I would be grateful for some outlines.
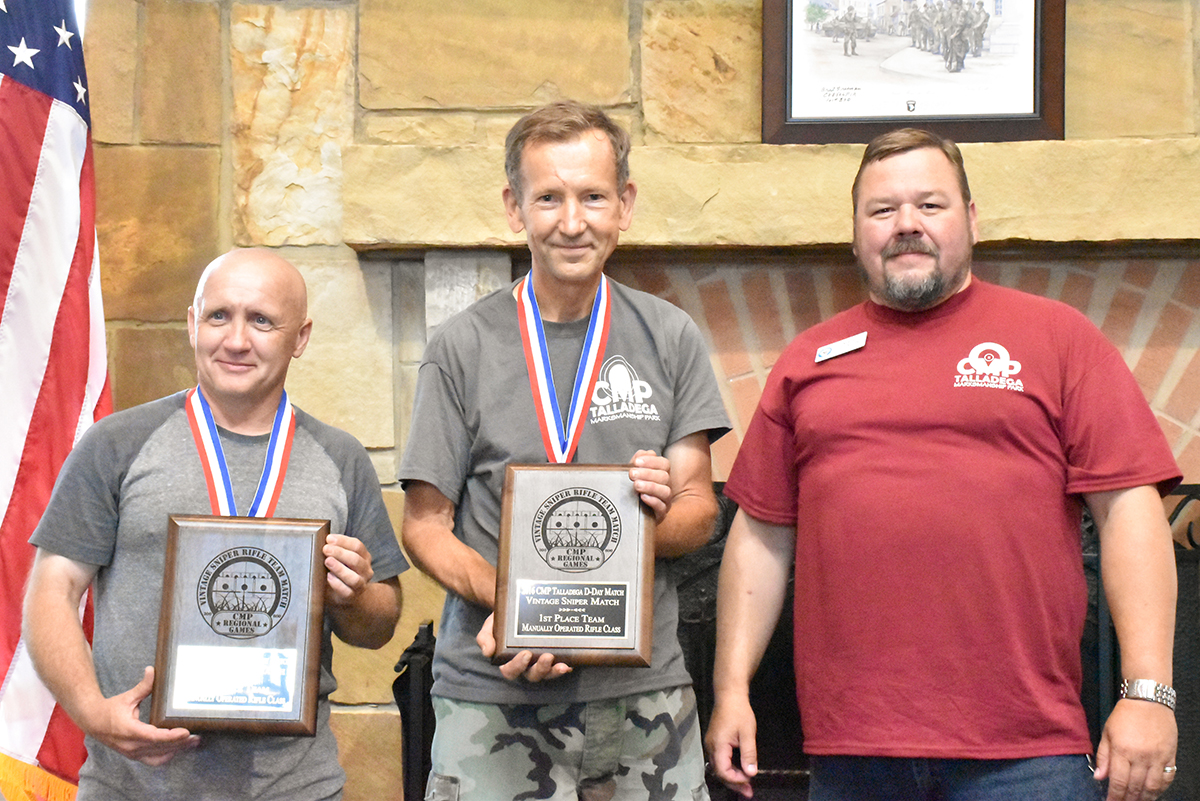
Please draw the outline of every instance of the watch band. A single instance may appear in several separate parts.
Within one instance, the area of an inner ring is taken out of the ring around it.
[[[1121,683],[1120,694],[1121,698],[1126,698],[1156,702],[1166,706],[1173,711],[1176,709],[1176,691],[1170,686],[1159,683],[1149,679],[1126,679]]]

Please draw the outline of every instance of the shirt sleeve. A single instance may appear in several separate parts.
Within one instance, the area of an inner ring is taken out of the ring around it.
[[[1072,351],[1072,362],[1085,365],[1067,389],[1064,399],[1062,435],[1067,464],[1067,491],[1071,494],[1108,491],[1152,484],[1165,496],[1182,478],[1160,425],[1136,381],[1118,351],[1098,331]]]
[[[464,457],[470,453],[471,441],[461,398],[450,377],[437,358],[441,349],[439,341],[431,342],[425,359],[419,369],[413,412],[410,421],[408,438],[399,472],[402,486],[413,480],[424,481],[434,486],[457,507],[466,478],[467,463]]]
[[[784,371],[778,363],[769,379],[745,435],[723,492],[755,519],[775,525],[795,525],[797,520],[798,482],[794,433],[788,418],[783,376]]]
[[[409,565],[398,545],[395,531],[384,503],[378,477],[366,451],[360,445],[352,458],[347,479],[347,491],[349,495],[347,533],[361,540],[366,546],[371,556],[371,564],[374,574],[372,581],[381,581],[394,577],[407,570]]]
[[[701,334],[694,321],[686,317],[679,339],[679,359],[676,383],[675,415],[669,439],[673,443],[693,433],[705,431],[711,444],[730,430],[730,424],[719,391],[709,355]]]

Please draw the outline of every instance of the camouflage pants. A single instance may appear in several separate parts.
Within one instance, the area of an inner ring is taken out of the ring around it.
[[[673,689],[587,703],[548,705],[499,705],[464,702],[434,696],[433,702],[437,720],[426,801],[489,801],[539,799],[594,801],[625,799],[708,801],[695,697],[690,685]]]

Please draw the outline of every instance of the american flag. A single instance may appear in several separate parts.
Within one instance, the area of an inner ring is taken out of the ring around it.
[[[85,753],[81,736],[36,677],[19,637],[22,593],[34,554],[27,541],[45,506],[61,463],[84,429],[110,409],[94,218],[94,180],[88,92],[81,39],[70,0],[0,0],[0,677],[0,793],[8,800],[72,797]]]

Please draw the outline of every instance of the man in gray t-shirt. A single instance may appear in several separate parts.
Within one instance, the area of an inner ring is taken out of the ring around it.
[[[23,633],[39,675],[64,709],[87,735],[88,759],[81,770],[78,799],[267,799],[315,801],[340,797],[344,780],[330,726],[328,696],[336,687],[332,669],[330,633],[355,646],[378,648],[391,639],[401,608],[397,575],[408,567],[398,547],[368,455],[350,435],[323,424],[288,403],[283,387],[291,359],[301,356],[310,335],[304,281],[293,265],[267,250],[236,250],[214,261],[204,270],[188,318],[189,336],[195,351],[199,388],[108,416],[91,428],[67,458],[46,511],[30,541],[38,548],[25,601]],[[193,734],[185,729],[159,729],[147,723],[161,598],[168,514],[254,514],[261,494],[263,516],[329,519],[331,532],[323,547],[327,576],[316,737]],[[94,586],[95,629],[90,650],[77,613],[87,587]],[[217,444],[206,451],[198,432],[203,425]],[[269,481],[283,469],[283,482]]]
[[[546,653],[523,652],[499,668],[493,665],[492,617],[505,466],[510,463],[633,463],[628,477],[656,518],[656,556],[679,556],[705,543],[717,508],[711,485],[710,442],[727,430],[728,423],[700,331],[685,313],[663,300],[621,286],[602,275],[606,261],[631,221],[636,188],[628,178],[629,137],[600,110],[568,101],[545,107],[522,118],[508,135],[504,202],[511,229],[525,232],[533,260],[530,276],[484,298],[442,325],[429,342],[420,368],[415,407],[400,475],[407,495],[402,536],[413,562],[448,589],[434,660],[436,729],[428,794],[430,799],[573,798],[706,798],[695,701],[676,635],[677,599],[669,562],[659,559],[655,575],[652,663],[648,668],[569,666]],[[544,351],[550,369],[527,368]],[[592,340],[606,343],[597,351],[584,345]]]

